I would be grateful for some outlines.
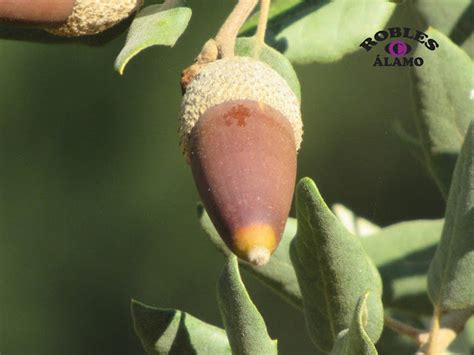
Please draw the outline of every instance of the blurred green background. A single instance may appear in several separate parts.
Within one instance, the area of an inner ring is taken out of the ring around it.
[[[190,64],[204,42],[213,35],[233,5],[232,1],[196,1],[187,1],[194,13],[190,26],[175,48],[157,47],[146,51],[131,62],[123,78],[113,71],[113,62],[124,41],[124,35],[103,47],[96,48],[79,45],[45,45],[0,40],[0,354],[7,355],[143,354],[140,345],[133,332],[129,309],[130,298],[135,298],[151,305],[182,309],[210,323],[222,326],[215,298],[215,284],[224,260],[206,239],[196,220],[197,195],[189,169],[178,148],[177,121],[181,97],[179,83],[180,71]],[[423,218],[437,218],[443,216],[444,204],[432,180],[397,138],[392,129],[393,120],[399,119],[411,131],[414,127],[408,68],[372,68],[374,55],[358,52],[332,64],[296,67],[302,86],[302,107],[305,126],[305,138],[299,158],[299,177],[308,176],[314,178],[328,203],[340,202],[372,221],[384,226],[401,220]],[[278,338],[282,354],[308,354],[313,351],[305,330],[303,316],[249,276],[244,274],[251,295],[265,317],[272,337]],[[390,23],[409,26],[411,20],[402,6]]]

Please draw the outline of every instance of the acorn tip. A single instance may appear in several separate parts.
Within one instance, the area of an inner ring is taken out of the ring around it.
[[[247,256],[249,262],[257,266],[262,266],[266,264],[267,264],[270,259],[271,254],[269,250],[267,248],[260,246],[258,246],[249,251]]]

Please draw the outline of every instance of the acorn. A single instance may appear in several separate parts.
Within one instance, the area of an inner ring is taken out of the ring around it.
[[[72,13],[75,1],[76,0],[34,0],[34,4],[31,0],[24,0],[4,1],[0,0],[0,20],[4,20],[23,23],[54,23],[65,22]]]
[[[72,13],[68,18],[66,22],[54,27],[45,28],[46,31],[58,36],[75,37],[89,35],[94,35],[104,31],[116,25],[130,16],[143,4],[143,0],[76,0]]]
[[[179,131],[183,153],[190,164],[197,189],[213,223],[227,246],[240,258],[256,265],[265,265],[280,241],[291,205],[296,177],[296,156],[302,140],[302,125],[299,100],[283,78],[267,64],[248,57],[233,57],[218,60],[204,66],[187,87],[183,100]]]

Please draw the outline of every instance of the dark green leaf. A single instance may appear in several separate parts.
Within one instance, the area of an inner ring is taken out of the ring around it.
[[[473,119],[474,101],[470,98],[474,87],[474,65],[469,56],[440,32],[431,28],[426,33],[440,44],[436,51],[429,51],[423,46],[419,46],[415,49],[413,57],[424,57],[424,64],[420,66],[413,66],[412,73],[414,85],[414,93],[417,112],[417,124],[420,137],[425,153],[426,162],[442,193],[446,197],[448,193],[455,162],[469,123]]]
[[[274,291],[296,307],[301,308],[302,304],[301,296],[294,269],[289,256],[289,248],[291,241],[296,233],[296,220],[289,217],[280,244],[266,265],[259,267],[243,261],[239,259],[240,265],[269,287]],[[212,242],[220,251],[226,255],[231,255],[230,251],[219,236],[208,215],[202,205],[198,205],[198,216],[202,227]]]
[[[364,250],[359,237],[350,234],[326,205],[313,181],[307,177],[299,182],[296,191],[296,205],[298,225],[297,234],[291,245],[290,254],[297,276],[303,298],[304,310],[307,324],[311,338],[317,347],[324,351],[331,351],[339,331],[349,328],[359,296],[366,291],[370,292],[367,302],[369,317],[367,332],[372,340],[376,342],[382,332],[383,324],[383,308],[381,300],[382,284],[379,274]]]
[[[191,9],[180,6],[181,1],[169,0],[161,5],[151,5],[142,9],[131,24],[125,45],[115,61],[115,69],[122,75],[128,62],[136,55],[143,50],[155,45],[160,45],[173,46],[185,30],[188,25],[192,13]]]
[[[300,102],[301,100],[301,91],[298,78],[289,60],[283,55],[274,49],[265,44],[262,46],[256,41],[255,37],[243,37],[237,39],[235,51],[238,55],[242,56],[253,57],[269,65],[285,79],[297,97]]]
[[[233,355],[250,355],[259,354],[266,355],[277,354],[277,341],[270,338],[268,334],[264,320],[256,307],[253,303],[241,279],[237,259],[233,254],[228,259],[217,284],[218,294],[218,303],[228,336]]]
[[[433,258],[428,275],[428,288],[430,297],[434,305],[440,307],[442,311],[459,310],[474,307],[474,182],[474,119],[467,130],[465,140],[456,165],[447,204],[446,219],[440,243]]]
[[[184,312],[178,310],[160,309],[145,305],[137,301],[133,300],[131,306],[135,330],[146,352],[151,355],[166,354],[199,354],[203,355],[212,354],[220,355],[231,354],[230,346],[225,331],[219,328],[204,322]]]
[[[474,3],[470,0],[416,0],[414,3],[416,8],[426,25],[436,28],[451,38],[453,42],[460,46],[468,53],[474,57],[474,33],[473,35]]]
[[[433,310],[427,294],[427,274],[430,262],[434,254],[441,235],[444,220],[416,220],[418,221],[403,222],[384,228],[378,233],[361,239],[363,246],[377,267],[382,277],[383,283],[383,302],[385,307],[390,307],[416,314],[430,314]]]
[[[367,303],[368,293],[366,293],[360,297],[355,310],[351,324],[348,330],[341,331],[338,336],[334,347],[330,354],[334,355],[376,355],[377,352],[374,344],[366,332],[366,328],[368,320],[368,314]]]
[[[286,55],[292,62],[303,64],[314,62],[331,62],[339,59],[346,55],[359,49],[359,45],[365,38],[370,37],[379,30],[384,28],[395,8],[395,4],[387,0],[363,0],[355,1],[351,0],[317,1],[298,1],[275,1],[270,12],[271,19],[269,23],[269,35],[273,35],[272,44]],[[244,31],[255,24],[257,14],[249,20]]]
[[[407,132],[405,130],[401,124],[399,120],[395,120],[392,125],[395,135],[403,145],[404,145],[408,148],[415,159],[424,164],[425,160],[424,154],[423,147],[418,137],[414,137]]]

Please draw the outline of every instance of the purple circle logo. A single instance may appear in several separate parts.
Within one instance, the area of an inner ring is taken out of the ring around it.
[[[407,43],[399,39],[398,39],[389,43],[385,48],[386,52],[388,52],[391,56],[396,58],[405,56],[408,52],[410,52],[411,48]]]

